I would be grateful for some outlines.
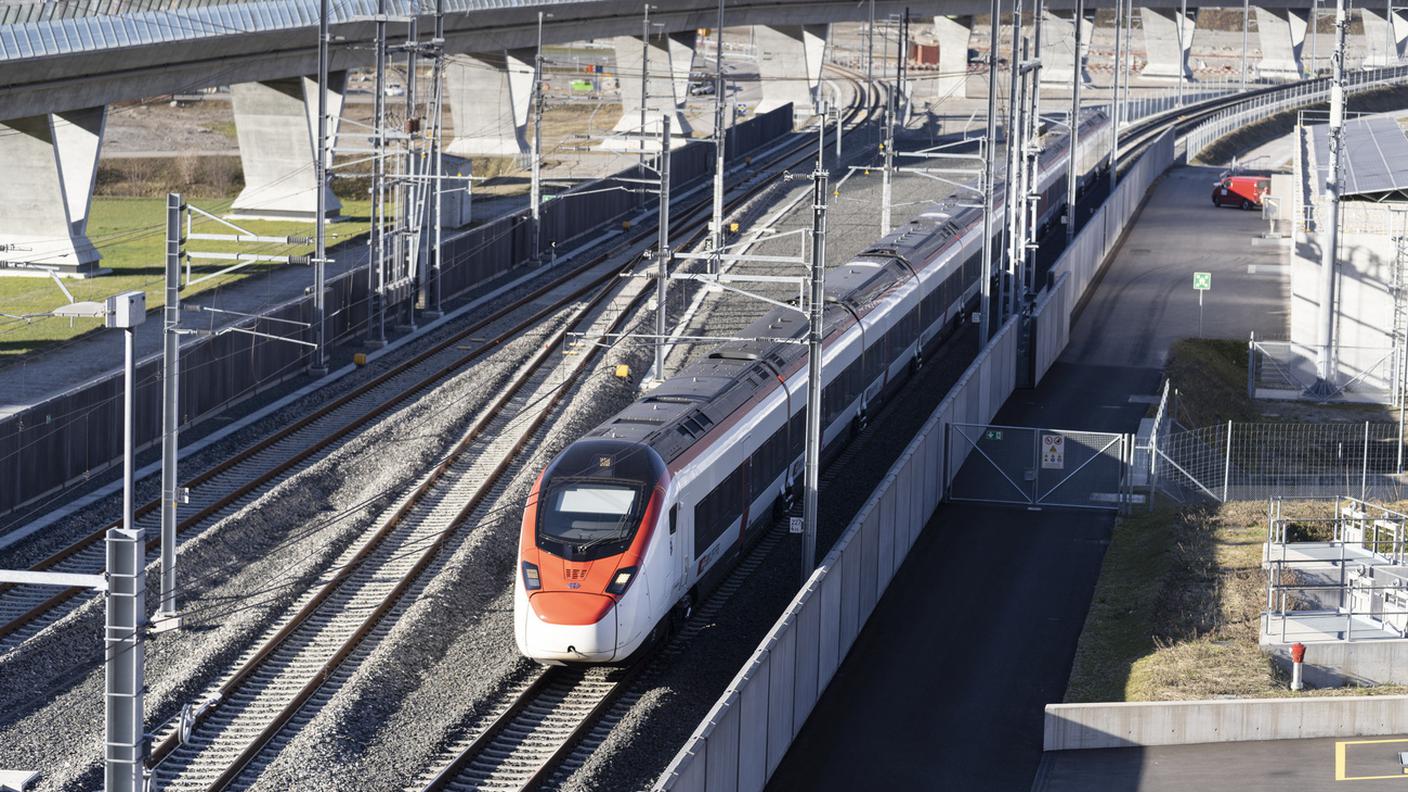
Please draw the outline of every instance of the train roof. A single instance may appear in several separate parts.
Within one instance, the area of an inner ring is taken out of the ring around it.
[[[806,354],[805,340],[807,319],[795,310],[774,307],[738,333],[739,340],[723,343],[703,359],[695,361],[586,435],[590,438],[608,437],[650,445],[666,462],[674,460]],[[862,317],[884,294],[911,275],[910,262],[927,261],[962,229],[981,219],[981,210],[972,205],[972,195],[946,198],[889,233],[849,262],[827,271],[825,289],[827,300],[823,324],[828,335]],[[1103,112],[1095,111],[1082,114],[1082,130],[1103,120]]]

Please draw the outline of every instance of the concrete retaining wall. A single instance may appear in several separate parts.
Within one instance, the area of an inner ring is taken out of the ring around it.
[[[1408,684],[1408,640],[1396,639],[1377,639],[1346,642],[1319,642],[1308,645],[1303,671],[1306,686],[1310,688],[1331,688],[1354,684],[1359,685]],[[1270,643],[1263,640],[1261,648],[1272,656],[1273,662],[1289,674],[1291,666],[1288,645]]]
[[[1306,697],[1283,699],[1236,699],[1176,702],[1072,704],[1049,704],[1045,710],[1043,747],[1046,751],[1201,743],[1296,739],[1351,735],[1364,736],[1408,733],[1408,696]]]

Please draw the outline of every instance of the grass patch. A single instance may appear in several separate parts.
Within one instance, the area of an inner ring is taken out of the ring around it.
[[[1253,421],[1261,419],[1258,410],[1246,390],[1248,350],[1246,341],[1198,339],[1180,339],[1171,346],[1165,374],[1173,383],[1190,383],[1187,393],[1180,391],[1180,403],[1186,415],[1178,417],[1190,426],[1222,425],[1228,421]]]
[[[149,310],[164,306],[164,198],[124,198],[100,197],[94,199],[87,233],[103,255],[102,266],[112,270],[112,274],[85,280],[65,280],[65,285],[78,301],[96,300],[127,291],[144,290]],[[44,318],[27,320],[0,316],[0,359],[7,363],[53,347],[99,327],[99,320]],[[23,277],[0,277],[0,314],[21,315],[51,311],[67,301],[57,286],[50,279]],[[365,234],[369,206],[366,201],[344,201],[343,214],[352,220],[329,226],[329,245]],[[198,242],[187,245],[198,250],[255,252],[274,255],[310,253],[312,245],[232,245],[214,242]],[[275,264],[256,264],[183,290],[183,297],[207,291],[283,266]],[[312,235],[312,223],[247,221],[239,224],[261,235]],[[210,220],[195,223],[194,230],[218,233],[231,231]],[[229,198],[221,202],[196,201],[201,208],[216,214],[229,207]],[[194,266],[193,273],[216,270],[229,262],[213,262],[208,266]]]
[[[186,199],[226,200],[244,187],[241,162],[238,156],[220,155],[201,156],[183,155],[176,157],[140,157],[103,159],[99,164],[95,189],[95,196],[118,198],[163,198],[169,192],[180,192]]]
[[[1266,516],[1264,501],[1216,505],[1166,506],[1121,517],[1116,526],[1077,649],[1065,702],[1193,700],[1226,697],[1270,697],[1291,695],[1287,684],[1258,645],[1259,621],[1265,598],[1265,580],[1260,563]],[[1307,691],[1305,695],[1401,694],[1408,686],[1387,685],[1378,687]],[[1329,507],[1325,503],[1304,504],[1307,518]]]

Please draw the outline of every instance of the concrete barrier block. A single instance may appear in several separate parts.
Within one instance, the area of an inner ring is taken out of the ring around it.
[[[734,693],[717,716],[713,730],[707,735],[708,747],[705,774],[707,789],[711,792],[738,792],[739,716],[737,693]]]
[[[1334,736],[1375,736],[1408,732],[1408,696],[1376,696],[1368,697],[1304,697],[1281,699],[1223,699],[1206,701],[1085,704],[1047,704],[1043,732],[1044,750],[1096,749],[1117,747],[1316,738]]]
[[[768,735],[768,776],[774,772],[794,737],[793,710],[795,659],[795,632],[790,629],[778,630],[776,643],[772,647],[769,682]]]
[[[768,765],[769,725],[768,714],[770,695],[770,653],[764,653],[759,657],[748,675],[739,685],[739,726],[738,789],[742,792],[762,792],[769,772]]]
[[[818,669],[820,646],[819,612],[821,604],[817,589],[812,589],[806,596],[801,606],[794,631],[796,638],[793,709],[794,734],[806,720],[819,696]]]
[[[824,690],[839,665],[841,656],[840,639],[841,605],[841,589],[842,575],[840,569],[833,569],[819,581],[818,597],[819,601],[818,625],[819,637],[817,682],[819,690]]]

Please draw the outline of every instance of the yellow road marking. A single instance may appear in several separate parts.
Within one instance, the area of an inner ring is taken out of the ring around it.
[[[1348,745],[1362,745],[1400,743],[1408,743],[1408,738],[1392,738],[1388,739],[1337,741],[1335,745],[1335,781],[1342,781],[1401,779],[1408,778],[1408,771],[1395,775],[1357,776],[1349,776],[1346,772],[1346,750]]]

